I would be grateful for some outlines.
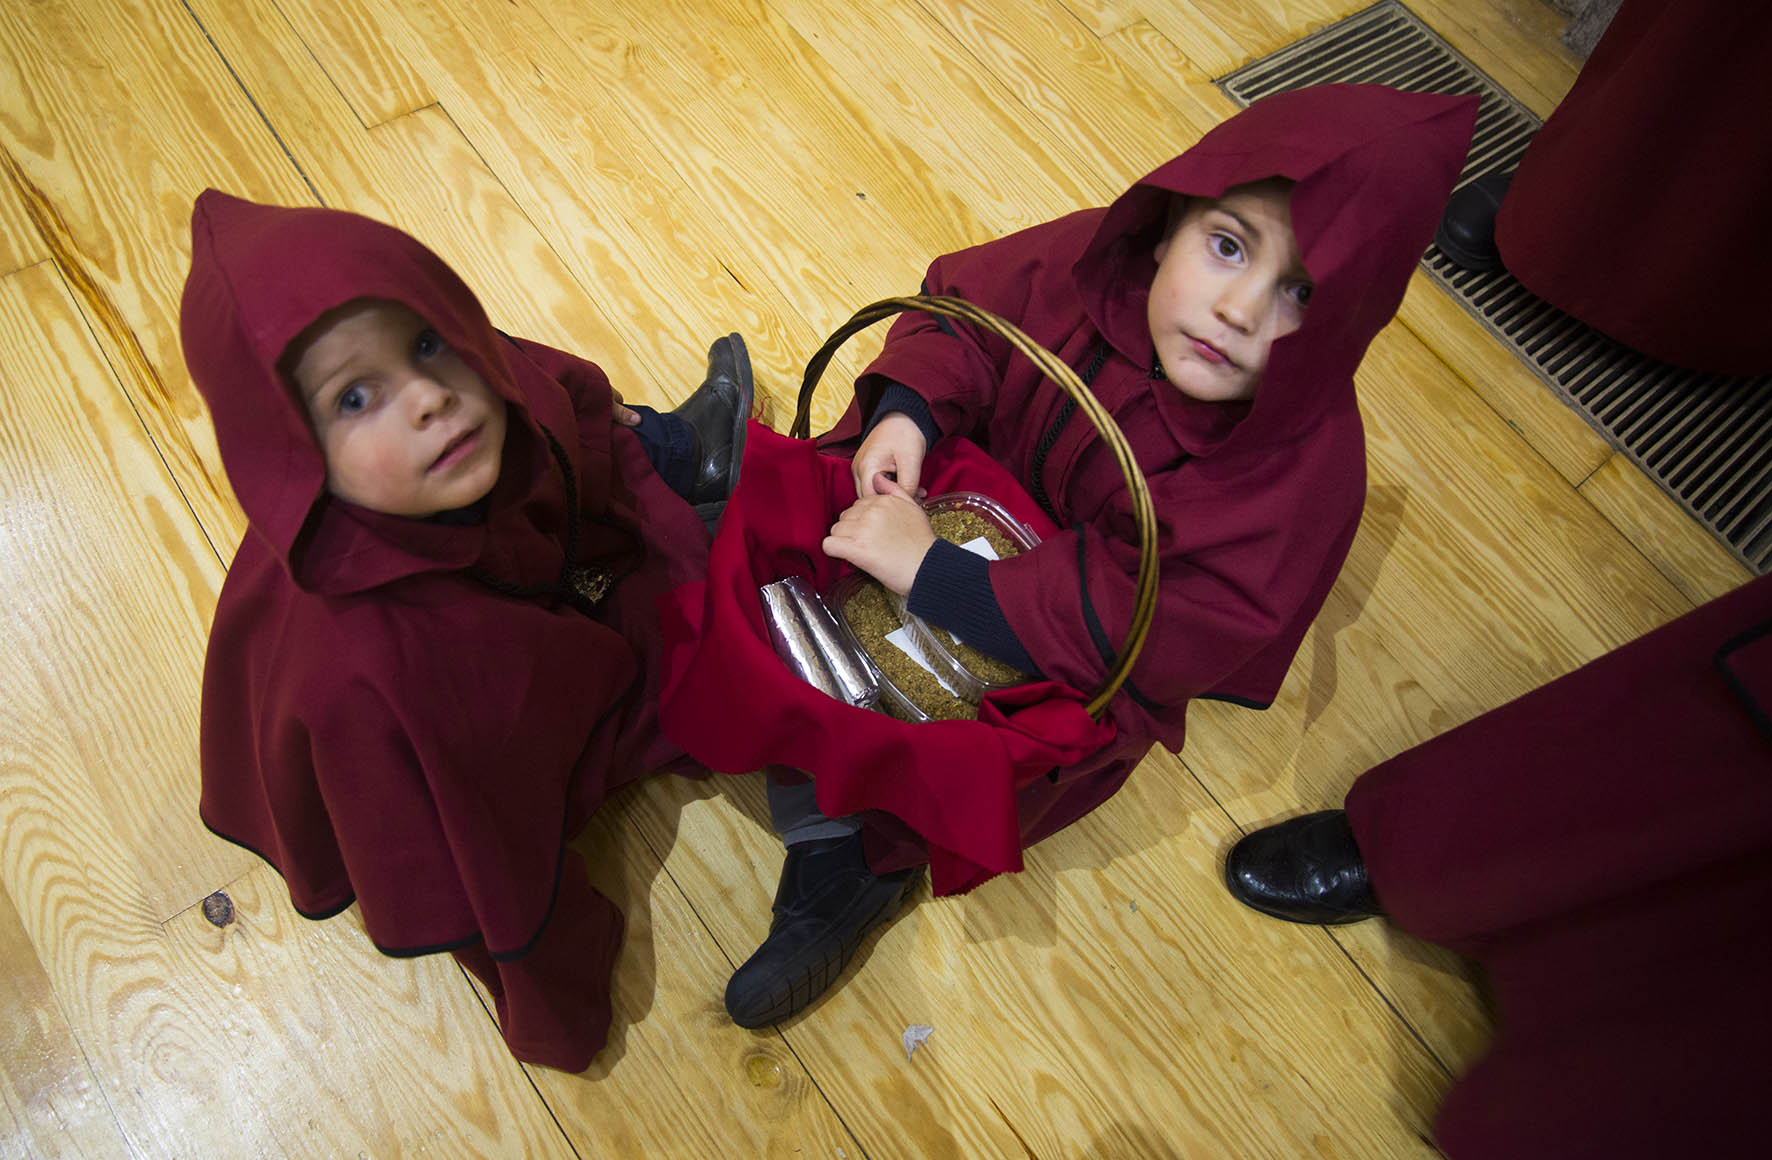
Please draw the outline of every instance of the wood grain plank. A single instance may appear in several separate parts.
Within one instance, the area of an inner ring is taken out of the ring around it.
[[[32,223],[13,180],[0,176],[0,277],[50,257],[49,252]],[[13,81],[4,74],[11,69],[11,61],[0,58],[0,92],[4,92]],[[0,166],[0,174],[9,174],[13,166]],[[4,103],[0,101],[0,116],[4,113]]]
[[[1096,35],[1104,37],[1128,28],[1142,19],[1142,5],[1139,0],[1061,0],[1062,5]]]
[[[0,890],[0,1046],[0,1157],[99,1157],[124,1154],[128,1149],[120,1126],[112,1114],[53,993],[53,988],[9,895]]]
[[[630,104],[632,118],[686,183],[748,224],[766,248],[759,256],[788,264],[783,281],[795,307],[810,316],[838,315],[832,306],[895,292],[898,279],[871,273],[879,265],[926,262],[929,256],[1039,220],[1024,215],[1044,198],[1055,214],[1080,204],[1077,184],[994,157],[988,169],[960,157],[952,138],[956,126],[943,114],[940,134],[929,132],[932,116],[882,116],[851,86],[856,73],[843,67],[843,57],[870,50],[878,33],[845,8],[840,26],[816,21],[811,36],[758,0],[724,0],[716,5],[673,0],[618,11],[591,11],[568,0],[536,0],[537,7],[609,89]],[[907,32],[956,50],[926,19],[906,20]],[[987,219],[981,212],[1012,204],[1018,216],[1008,223]],[[998,129],[989,107],[955,113]],[[816,4],[791,9],[802,19],[815,16]],[[621,68],[632,57],[647,60],[646,69]]]
[[[948,238],[975,220],[964,200],[933,186],[918,152],[831,78],[821,58],[760,0],[695,3],[673,0],[617,10],[538,0],[534,8],[576,56],[587,83],[608,94],[655,158],[696,200],[745,225],[724,239],[742,255],[743,268],[766,276],[786,311],[828,332],[863,304],[902,291],[929,254],[907,226],[928,224]],[[846,382],[861,366],[852,353],[834,370],[833,381]],[[834,421],[842,408],[834,397],[815,418],[822,424]]]
[[[1397,318],[1476,392],[1479,396],[1572,486],[1578,486],[1612,455],[1612,447],[1582,416],[1560,399],[1530,367],[1447,292],[1423,274],[1413,278]]]
[[[1163,98],[1173,112],[1172,134],[1179,153],[1240,109],[1238,105],[1222,92],[1185,49],[1148,22],[1140,22],[1103,39],[1103,44],[1140,83]]]
[[[1408,0],[1408,7],[1430,27],[1541,119],[1549,116],[1573,83],[1583,61],[1558,40],[1566,22],[1545,0],[1491,0],[1483,4],[1469,4],[1454,0]]]
[[[615,1022],[610,1045],[580,1077],[532,1067],[530,1077],[582,1156],[859,1156],[863,1153],[805,1065],[778,1035],[755,1035],[735,1026],[725,1015],[721,996],[732,967],[677,881],[681,862],[661,865],[636,817],[672,800],[672,779],[659,778],[635,788],[602,809],[575,845],[584,855],[595,886],[622,907],[627,923],[614,981]]]
[[[296,202],[309,195],[288,160],[182,5],[173,0],[48,0],[38,4],[0,6],[0,55],[11,62],[18,86],[0,91],[0,159],[47,249],[64,270],[101,345],[203,527],[216,542],[232,542],[243,522],[225,478],[201,401],[188,379],[177,338],[177,309],[189,253],[189,213],[194,197],[210,184],[265,200]]]
[[[1162,3],[1147,3],[1141,8],[1146,20],[1171,41],[1203,72],[1216,79],[1369,5],[1363,0],[1172,0]]]
[[[1026,118],[1053,139],[1067,141],[1085,169],[1099,177],[1109,192],[1104,202],[1192,142],[1176,134],[1167,105],[1121,65],[1116,57],[1054,0],[931,0],[926,6],[983,67],[1006,83],[1024,106]],[[1063,60],[1063,68],[1046,67],[1053,60]]]
[[[495,324],[506,331],[578,353],[602,366],[621,390],[636,401],[666,403],[700,378],[700,352],[688,343],[670,377],[643,362],[627,340],[627,319],[610,317],[609,306],[580,283],[441,108],[430,106],[364,131],[327,78],[308,66],[306,47],[291,27],[278,21],[270,0],[229,3],[198,0],[191,5],[232,68],[274,124],[325,204],[381,220],[408,231],[435,251],[469,283]],[[675,395],[658,385],[662,377],[677,387]]]
[[[688,361],[681,352],[692,351],[696,373],[684,390],[699,382],[701,358],[710,339],[733,330],[744,335],[763,383],[779,382],[792,361],[786,352],[812,349],[816,342],[784,303],[771,273],[749,263],[744,247],[657,158],[658,149],[622,116],[605,108],[607,94],[584,78],[584,64],[527,4],[481,2],[437,7],[427,2],[379,10],[379,19],[400,22],[424,56],[413,60],[462,132],[573,274],[602,301],[619,304],[629,342],[640,360],[653,367],[681,367]]]
[[[435,98],[427,84],[409,62],[403,44],[385,37],[377,24],[359,19],[349,5],[302,0],[276,0],[274,8],[295,29],[310,52],[364,127],[376,126],[432,104]],[[273,115],[272,121],[289,129],[295,124]],[[261,26],[269,40],[277,30]],[[206,17],[205,26],[216,27]]]
[[[919,279],[927,262],[938,254],[985,241],[1112,198],[1119,191],[1111,181],[1087,167],[1063,135],[1053,135],[1031,119],[1010,86],[988,70],[938,20],[917,6],[885,5],[857,7],[825,0],[772,0],[770,5],[820,57],[842,99],[888,127],[915,162],[913,183],[892,187],[892,196],[868,186],[870,201],[907,224],[921,248],[919,264],[907,276]],[[872,165],[896,168],[905,163],[898,152],[878,150]],[[890,69],[880,68],[881,45],[901,46]]]
[[[109,1061],[122,1083],[141,1089],[142,1113],[156,1119],[148,1136],[163,1154],[177,1156],[395,1156],[435,1153],[466,1157],[572,1157],[572,1150],[497,1035],[461,969],[446,955],[394,960],[375,952],[354,912],[317,924],[297,916],[277,873],[263,864],[225,887],[235,920],[218,929],[195,907],[164,925],[155,948],[138,950],[138,977],[104,996],[118,1026]]]
[[[1754,578],[1755,573],[1707,529],[1687,513],[1623,453],[1615,453],[1579,487],[1579,494],[1589,501],[1695,605],[1713,600]]]
[[[869,206],[902,221],[917,245],[913,252],[877,256],[871,261],[889,276],[891,294],[913,292],[932,258],[1111,199],[1119,190],[1078,155],[1067,134],[1056,134],[1030,116],[1016,92],[977,60],[964,44],[921,7],[893,5],[855,7],[822,0],[771,0],[771,5],[823,62],[820,69],[846,109],[869,111],[879,140],[892,142],[888,149],[866,143],[839,159],[844,172],[855,172]],[[879,340],[871,334],[855,340],[856,358],[832,368],[813,414],[815,431],[834,420],[849,395],[843,385]],[[828,330],[860,301],[809,306],[822,332]],[[863,215],[850,222],[833,222],[830,230],[872,232],[873,216]],[[903,45],[890,69],[879,68],[880,45]],[[882,167],[913,175],[911,184],[882,176]]]
[[[0,445],[0,540],[11,602],[0,650],[0,732],[18,740],[19,756],[45,784],[88,783],[133,865],[138,890],[153,915],[168,917],[207,892],[206,883],[240,873],[244,856],[218,847],[196,819],[197,707],[204,641],[222,571],[54,268],[45,263],[0,281],[0,378],[6,408]],[[78,815],[58,814],[59,821],[79,826]]]
[[[1255,921],[1222,890],[1215,864],[1236,831],[1191,778],[1166,755],[1141,766],[1122,793],[1090,818],[1036,848],[1025,873],[996,880],[964,898],[930,900],[926,893],[872,945],[825,1000],[781,1029],[871,1156],[1146,1155],[1303,1155],[1332,1138],[1358,1154],[1432,1155],[1418,1137],[1447,1078],[1322,932]],[[764,933],[781,847],[765,826],[758,778],[665,785],[681,794],[682,804],[642,819],[653,842],[673,842],[667,862],[722,946],[741,959]],[[907,1062],[901,1034],[913,1022],[933,1025],[935,1035]]]

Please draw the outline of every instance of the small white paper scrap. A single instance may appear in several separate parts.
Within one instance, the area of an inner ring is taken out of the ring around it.
[[[1000,558],[986,536],[980,536],[958,546],[966,550],[990,560],[996,560]]]
[[[907,1057],[907,1062],[911,1061],[915,1049],[928,1039],[934,1030],[933,1026],[917,1024],[908,1026],[903,1034],[903,1042]]]

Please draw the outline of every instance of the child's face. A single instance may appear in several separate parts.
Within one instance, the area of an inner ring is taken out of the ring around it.
[[[327,483],[330,493],[363,507],[393,515],[423,517],[472,504],[489,493],[499,476],[506,423],[506,404],[420,316],[404,305],[382,299],[350,303],[322,317],[290,346],[293,363],[286,362],[307,411],[327,465]]]
[[[1148,321],[1157,354],[1169,382],[1188,397],[1210,402],[1245,400],[1254,397],[1273,342],[1300,327],[1313,284],[1301,260],[1291,225],[1288,183],[1275,181],[1235,187],[1216,201],[1192,198],[1154,253],[1159,265],[1148,299]]]

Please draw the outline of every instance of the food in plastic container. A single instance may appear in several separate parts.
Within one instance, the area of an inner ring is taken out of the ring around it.
[[[1038,536],[995,501],[978,493],[956,492],[930,498],[923,503],[937,535],[995,560],[1017,555],[1039,544]],[[921,653],[945,684],[974,706],[988,692],[1025,683],[1029,677],[1007,663],[984,654],[956,639],[951,633],[910,613],[905,598],[894,596],[899,616]]]
[[[835,612],[839,624],[865,658],[877,679],[880,697],[877,707],[898,719],[911,722],[976,717],[976,705],[968,706],[942,687],[932,674],[921,670],[889,638],[895,633],[903,633],[891,592],[866,573],[852,572],[840,578],[824,596],[825,603]],[[919,702],[929,706],[933,714],[919,707]]]
[[[952,635],[906,612],[903,599],[863,572],[844,575],[825,595],[825,601],[878,674],[882,708],[902,721],[976,719],[979,700],[989,691],[1025,682],[1026,675],[955,640]],[[1038,537],[993,500],[974,493],[949,493],[925,501],[937,534],[978,551],[982,540],[992,558],[1011,556],[1038,544]]]

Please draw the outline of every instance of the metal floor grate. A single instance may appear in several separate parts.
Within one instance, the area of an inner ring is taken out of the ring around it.
[[[1504,270],[1480,274],[1462,270],[1431,245],[1422,263],[1428,273],[1537,372],[1546,383],[1758,574],[1772,567],[1772,397],[1772,375],[1738,379],[1684,370],[1638,355],[1537,298]],[[1279,91],[1326,83],[1379,83],[1406,90],[1480,95],[1477,126],[1460,185],[1489,172],[1513,170],[1541,121],[1395,0],[1383,1],[1219,79],[1218,84],[1240,106]]]

